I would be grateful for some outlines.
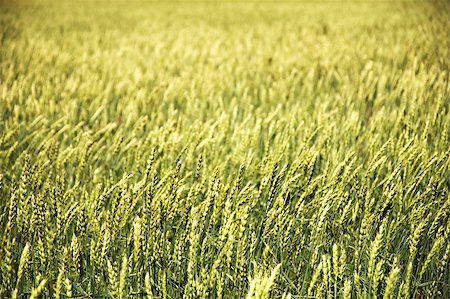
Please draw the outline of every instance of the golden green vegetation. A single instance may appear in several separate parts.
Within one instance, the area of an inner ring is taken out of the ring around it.
[[[449,1],[317,2],[202,2],[178,3],[107,1],[61,2],[53,1],[3,2],[0,6],[0,298],[441,298],[450,298],[450,164]]]

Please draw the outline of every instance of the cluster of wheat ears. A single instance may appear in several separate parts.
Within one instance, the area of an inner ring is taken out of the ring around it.
[[[446,298],[450,298],[450,165],[449,4],[445,1],[322,2],[254,3],[110,2],[31,1],[0,2],[0,298]]]

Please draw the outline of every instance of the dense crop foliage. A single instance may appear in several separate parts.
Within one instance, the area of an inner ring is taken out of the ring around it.
[[[3,2],[0,7],[0,298],[363,298],[450,298],[450,165],[449,2],[324,2],[254,3],[60,2]]]

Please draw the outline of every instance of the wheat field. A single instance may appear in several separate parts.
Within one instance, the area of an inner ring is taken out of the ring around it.
[[[90,1],[2,0],[0,8],[0,298],[284,298],[450,298],[450,83],[450,5],[448,1],[129,1]]]

